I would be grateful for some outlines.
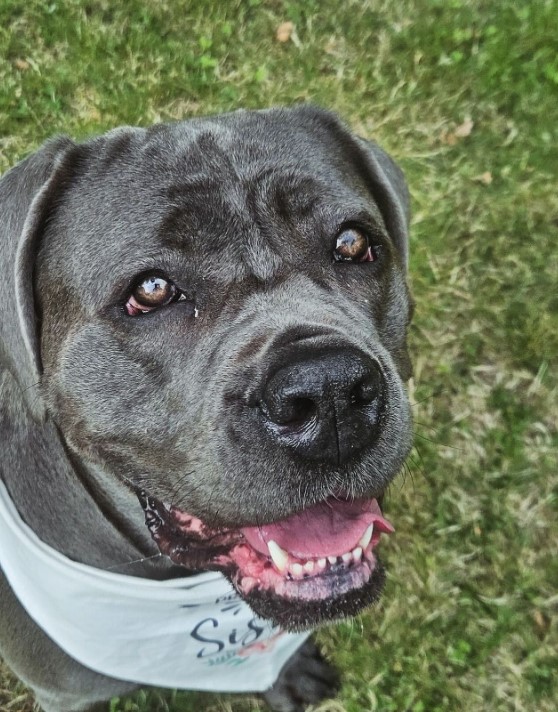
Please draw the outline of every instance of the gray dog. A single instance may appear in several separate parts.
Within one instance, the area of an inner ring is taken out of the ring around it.
[[[384,575],[374,550],[382,532],[393,530],[381,511],[382,495],[402,466],[411,446],[411,416],[403,385],[412,373],[405,340],[412,307],[406,285],[408,196],[401,172],[380,148],[351,134],[332,113],[305,106],[231,114],[144,129],[122,128],[80,144],[59,137],[14,168],[0,181],[0,273],[4,290],[0,328],[0,556],[0,650],[7,663],[32,690],[46,712],[74,712],[106,708],[106,699],[130,692],[143,683],[198,689],[261,691],[273,711],[296,712],[336,692],[337,675],[302,631],[358,612],[378,597]],[[214,612],[203,609],[206,589]]]

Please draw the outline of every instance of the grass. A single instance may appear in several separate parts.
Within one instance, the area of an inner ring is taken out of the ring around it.
[[[345,684],[338,700],[321,705],[318,712],[428,712],[466,710],[550,712],[558,707],[557,561],[558,409],[558,193],[556,189],[558,157],[558,5],[552,0],[524,3],[511,0],[307,0],[161,1],[1,0],[0,13],[0,172],[56,132],[80,138],[124,123],[140,125],[238,108],[312,101],[336,110],[361,134],[375,138],[401,162],[410,183],[414,207],[410,279],[418,307],[410,338],[415,365],[416,447],[406,471],[393,486],[386,506],[398,534],[382,547],[390,571],[385,595],[379,607],[357,619],[319,633],[323,646],[343,671]],[[111,704],[111,712],[245,712],[264,708],[247,699],[149,691]],[[30,712],[33,701],[5,670],[0,678],[0,712]],[[280,22],[293,21],[296,33],[284,44],[274,38]]]

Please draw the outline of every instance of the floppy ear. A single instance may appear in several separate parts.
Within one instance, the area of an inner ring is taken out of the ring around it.
[[[0,278],[2,285],[2,301],[0,325],[0,368],[8,368],[21,388],[23,397],[35,419],[44,419],[45,411],[39,388],[41,365],[39,341],[33,286],[35,259],[43,229],[58,192],[63,184],[70,156],[75,145],[68,137],[59,137],[48,142],[37,152],[11,169],[0,181]]]
[[[410,217],[410,196],[403,173],[391,157],[374,142],[357,137],[355,138],[364,159],[365,173],[366,180],[382,214],[388,232],[401,256],[404,267],[407,268],[409,255],[408,236]]]

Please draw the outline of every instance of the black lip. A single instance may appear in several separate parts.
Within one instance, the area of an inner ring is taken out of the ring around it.
[[[385,582],[385,570],[378,560],[371,577],[363,586],[349,591],[341,595],[318,601],[307,601],[295,600],[278,596],[266,590],[256,589],[249,594],[243,596],[257,615],[270,620],[284,629],[293,632],[309,629],[325,623],[336,621],[359,614],[366,608],[373,604],[380,598]]]
[[[153,539],[163,554],[167,556],[176,564],[190,571],[195,570],[221,570],[221,567],[211,564],[212,560],[224,555],[230,550],[233,545],[243,538],[239,531],[229,531],[221,532],[209,530],[207,535],[203,532],[191,532],[186,535],[173,520],[171,514],[162,503],[141,488],[136,493],[145,514],[145,522]]]

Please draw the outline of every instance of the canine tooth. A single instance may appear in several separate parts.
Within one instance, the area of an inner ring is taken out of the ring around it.
[[[313,561],[310,560],[305,563],[303,569],[304,567],[305,572],[309,573],[313,573],[314,569],[314,561]]]
[[[337,563],[337,557],[335,556],[328,556],[327,558],[330,564],[333,565]]]
[[[358,562],[362,559],[363,550],[360,546],[358,547],[357,547],[351,552],[353,557],[356,562]]]
[[[271,559],[279,571],[283,573],[287,567],[289,558],[287,552],[282,549],[275,541],[271,540],[267,542],[267,544]]]
[[[374,524],[372,522],[366,530],[364,534],[358,543],[364,551],[366,549],[370,542],[372,538],[374,528]]]
[[[341,557],[344,563],[347,564],[352,560],[352,554],[349,552],[346,553],[341,556],[343,557]]]
[[[318,568],[318,569],[322,570],[326,568],[327,563],[327,559],[325,558],[319,558],[316,563]]]
[[[304,574],[303,573],[304,570],[302,565],[298,563],[293,563],[290,569],[292,573],[295,577],[300,577]]]

